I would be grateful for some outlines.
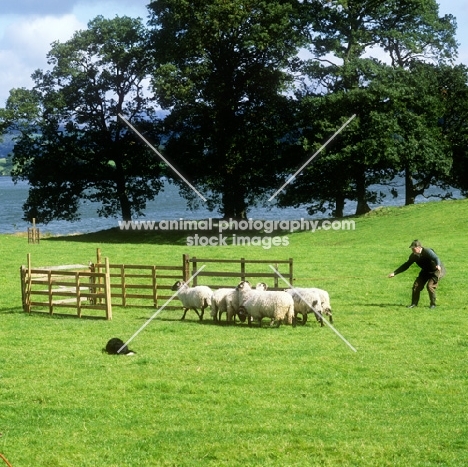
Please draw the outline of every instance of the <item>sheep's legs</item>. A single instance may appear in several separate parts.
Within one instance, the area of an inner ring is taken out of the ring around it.
[[[302,324],[300,325],[305,325],[307,321],[307,313],[300,313],[302,317],[301,321],[299,321],[298,322],[297,317],[299,313],[300,312],[295,312],[294,316],[297,323]]]
[[[201,314],[199,314],[199,317],[200,321],[203,319],[205,307],[203,307],[205,306],[201,307]],[[198,315],[198,312],[197,313]]]
[[[316,315],[316,319],[320,324],[322,328],[324,326],[323,319],[321,315],[317,313]]]
[[[278,320],[272,319],[270,323],[270,327],[272,327],[279,328],[281,324],[281,320]]]
[[[196,308],[193,308],[193,309],[197,314],[197,315],[201,321],[203,317],[203,310],[202,308],[202,312],[201,316]],[[190,308],[184,308],[184,312],[182,317],[181,320],[184,320],[187,312]]]
[[[324,311],[326,312],[322,313],[322,317],[324,315],[328,315],[329,321],[331,323],[333,323],[333,317],[331,311]],[[321,324],[321,326],[324,326],[323,321],[324,320],[320,319],[319,320]]]
[[[247,315],[248,325],[250,327],[252,326],[253,322],[253,318],[249,315]],[[261,326],[261,319],[262,318],[258,319],[258,322],[260,328]]]

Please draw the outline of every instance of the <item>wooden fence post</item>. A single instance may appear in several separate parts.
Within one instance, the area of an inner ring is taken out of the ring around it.
[[[31,280],[32,282],[31,275],[31,256],[29,252],[27,255],[27,267],[26,288],[26,310],[29,314],[31,311],[31,286],[32,288]]]
[[[80,276],[79,272],[75,272],[75,285],[76,297],[77,315],[80,319],[82,315],[81,308],[81,295],[80,280]]]
[[[125,267],[122,263],[122,265],[120,265],[120,274],[121,284],[122,302],[122,306],[126,306],[127,305],[126,288],[127,290],[126,284],[126,280]]]
[[[157,307],[157,272],[156,267],[154,264],[152,267],[152,283],[153,299],[154,307]]]
[[[193,264],[192,271],[192,275],[195,275],[197,271],[197,264],[196,257],[193,257],[192,260]],[[191,286],[197,286],[197,282],[198,276],[195,276],[193,279],[193,285]]]
[[[54,314],[53,313],[53,300],[52,281],[52,272],[50,269],[47,273],[48,294],[49,312],[50,315]]]
[[[36,226],[36,220],[34,217],[32,220],[32,227],[28,227],[28,243],[39,243],[40,241],[40,235],[39,230]]]
[[[240,261],[241,269],[241,281],[245,281],[245,258],[241,258],[241,263]]]
[[[112,311],[111,294],[110,273],[109,264],[109,260],[107,256],[105,259],[105,277],[104,281],[105,289],[105,300],[106,316],[107,320],[112,320]]]
[[[97,272],[99,273],[101,270],[100,266],[102,259],[101,254],[101,250],[102,249],[98,248],[96,250],[96,256]],[[97,279],[98,286],[102,285],[102,281],[100,275]],[[101,304],[102,302],[102,298],[99,298],[97,302],[97,303]],[[101,288],[99,286],[97,289],[97,290],[101,290]]]
[[[189,264],[190,256],[187,254],[183,254],[183,259],[182,257],[183,265],[183,272],[182,270],[183,280],[185,282],[187,282],[190,276],[190,268]]]

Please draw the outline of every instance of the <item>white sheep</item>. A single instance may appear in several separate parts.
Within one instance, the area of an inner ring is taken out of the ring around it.
[[[240,301],[239,314],[249,315],[249,325],[251,325],[251,319],[256,319],[261,327],[261,322],[264,317],[269,317],[278,327],[282,321],[295,326],[296,322],[294,314],[294,302],[292,296],[283,291],[274,291],[252,290],[249,284],[243,281],[236,288],[240,293]]]
[[[221,320],[221,314],[224,312],[228,313],[228,303],[230,299],[229,296],[233,294],[237,294],[236,290],[231,288],[221,288],[214,291],[212,298],[211,307],[211,315],[215,322],[216,321]]]
[[[201,286],[189,287],[184,281],[177,281],[171,288],[172,291],[177,291],[177,297],[181,300],[184,310],[181,320],[184,320],[186,314],[189,309],[193,309],[197,314],[200,320],[203,320],[204,311],[209,305],[211,307],[213,292],[208,286]],[[201,309],[201,313],[197,312],[199,307]]]
[[[294,298],[294,312],[297,318],[298,313],[302,313],[302,324],[307,323],[307,314],[313,312],[319,323],[323,326],[323,316],[327,315],[331,323],[333,323],[333,318],[330,303],[330,297],[327,291],[313,287],[302,288],[296,287],[293,289],[285,289]]]
[[[322,289],[316,288],[310,288],[309,290],[317,292],[319,296],[321,301],[322,315],[327,315],[329,318],[330,323],[333,323],[332,309],[331,308],[329,293],[326,291]]]
[[[294,301],[294,309],[296,320],[298,313],[302,315],[301,325],[305,325],[307,321],[308,313],[314,313],[317,319],[323,327],[321,299],[319,294],[316,289],[306,288],[291,288],[284,291],[291,295]]]
[[[236,314],[243,323],[246,317],[238,314],[240,292],[235,288],[221,288],[214,291],[211,308],[211,315],[215,321],[221,320],[222,313],[225,312],[227,316],[227,321],[230,322],[235,321]],[[246,281],[250,285],[250,282]]]

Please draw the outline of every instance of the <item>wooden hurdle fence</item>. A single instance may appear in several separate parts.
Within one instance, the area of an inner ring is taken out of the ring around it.
[[[192,275],[197,274],[190,285],[195,286],[202,283],[215,290],[221,287],[235,287],[239,281],[245,280],[270,282],[268,285],[270,290],[279,290],[287,287],[276,273],[272,271],[269,265],[274,266],[289,283],[293,284],[293,259],[283,260],[248,260],[244,258],[231,260],[225,259],[208,259],[191,257],[187,254],[182,254],[182,264],[178,266],[146,265],[109,263],[109,270],[112,304],[118,306],[159,307],[175,294],[170,289],[177,280],[188,281]],[[105,267],[102,262],[100,249],[97,249],[97,262],[91,265],[91,271],[100,271]],[[181,309],[179,304],[166,305],[166,309]],[[217,271],[212,267],[199,271],[201,265],[218,266]],[[207,278],[210,278],[211,283],[206,283]],[[230,281],[226,286],[226,279]],[[255,271],[253,265],[257,265]],[[174,300],[178,300],[176,296]]]
[[[27,232],[28,239],[28,243],[40,243],[40,232],[39,228],[36,227],[36,220],[34,217],[32,220],[32,227],[28,227]]]
[[[109,263],[108,266],[109,271],[111,302],[113,306],[128,306],[149,307],[156,308],[164,304],[174,294],[170,290],[173,284],[179,280],[186,280],[190,277],[187,274],[188,269],[181,265],[149,265],[135,264]],[[96,257],[96,263],[91,264],[91,270],[97,272],[104,270],[106,266],[102,261],[100,249],[97,249]],[[165,309],[180,309],[180,305],[167,305]]]
[[[215,289],[221,286],[218,284],[206,284],[202,278],[207,277],[220,279],[221,278],[231,278],[240,281],[250,280],[250,282],[271,282],[267,284],[270,290],[281,290],[289,286],[269,267],[272,266],[292,285],[294,280],[293,273],[293,259],[283,260],[248,260],[244,258],[231,260],[225,259],[214,259],[190,257],[184,254],[184,264],[191,264],[190,273],[193,275],[199,273],[194,277],[193,284],[195,286],[202,282],[203,284]],[[206,269],[199,271],[199,265],[213,264],[236,265],[235,271],[217,271]],[[260,265],[256,272],[252,269],[253,265]],[[281,271],[282,267],[287,268]]]
[[[56,313],[56,309],[68,310],[73,309],[78,317],[100,317],[108,320],[112,319],[112,311],[110,293],[110,287],[109,268],[107,267],[101,272],[91,272],[89,266],[81,265],[70,265],[50,266],[34,268],[31,265],[31,255],[27,254],[27,266],[21,266],[20,270],[23,311],[28,312],[45,312],[51,314],[71,315],[69,311],[65,313]],[[86,314],[91,310],[104,311],[104,316]],[[108,258],[104,263],[108,265]]]
[[[171,289],[175,282],[181,280],[186,282],[195,274],[191,286],[203,284],[215,290],[221,287],[235,287],[239,281],[248,280],[254,284],[258,282],[266,282],[270,290],[279,290],[287,287],[280,277],[268,266],[272,265],[290,284],[293,284],[293,259],[279,260],[220,259],[191,257],[187,254],[182,254],[182,262],[177,265],[152,265],[112,263],[107,258],[103,261],[101,255],[101,249],[97,249],[95,262],[88,265],[67,265],[32,268],[30,255],[28,253],[27,266],[21,266],[21,280],[23,308],[25,312],[40,311],[56,314],[56,308],[73,309],[75,315],[79,317],[86,316],[87,310],[101,310],[105,312],[105,319],[112,319],[112,306],[158,308],[167,302],[175,294]],[[175,296],[174,303],[166,304],[165,309],[174,310],[182,308]],[[206,266],[200,271],[202,265]]]

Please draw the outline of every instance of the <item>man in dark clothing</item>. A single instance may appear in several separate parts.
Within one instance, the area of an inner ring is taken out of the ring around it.
[[[394,271],[387,276],[391,278],[400,273],[406,271],[414,262],[422,269],[414,282],[412,290],[412,301],[409,308],[413,308],[418,305],[420,294],[426,284],[430,300],[430,308],[435,308],[436,304],[436,290],[439,280],[444,274],[443,266],[440,260],[433,250],[429,248],[424,248],[418,240],[414,240],[410,246],[412,252],[407,261]]]

